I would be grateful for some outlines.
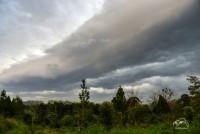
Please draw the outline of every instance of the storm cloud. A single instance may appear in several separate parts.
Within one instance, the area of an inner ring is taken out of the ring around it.
[[[199,16],[200,10],[200,2],[197,0],[183,0],[181,3],[173,0],[162,0],[164,1],[152,0],[147,1],[143,0],[133,2],[128,0],[122,1],[105,1],[101,10],[91,18],[80,25],[78,25],[76,30],[71,33],[63,33],[62,40],[63,41],[41,50],[45,54],[37,58],[28,60],[21,63],[14,64],[10,68],[2,70],[0,81],[1,87],[14,93],[27,92],[26,97],[29,95],[34,96],[31,92],[35,93],[47,91],[66,92],[66,99],[74,99],[79,97],[69,98],[71,96],[76,96],[79,88],[81,79],[87,77],[87,82],[91,92],[92,99],[95,101],[102,101],[110,98],[120,84],[125,88],[129,87],[140,90],[144,95],[161,88],[167,87],[175,89],[179,94],[187,91],[187,87],[186,76],[192,74],[199,75],[200,64],[199,62],[200,52],[200,20]],[[43,16],[52,19],[52,13],[56,17],[61,14],[55,14],[55,10],[50,11],[46,9],[44,14],[30,22],[36,24],[43,21]],[[37,13],[41,10],[39,5],[38,9],[33,9],[29,12]],[[50,2],[52,6],[47,6],[55,9],[54,4]],[[49,25],[58,24],[55,22],[49,22]],[[71,27],[72,22],[68,22],[67,26]],[[26,2],[26,6],[33,3]],[[60,20],[63,24],[66,20]],[[57,27],[54,29],[60,29],[63,27]],[[59,97],[59,94],[54,95]],[[46,92],[47,94],[52,92]]]

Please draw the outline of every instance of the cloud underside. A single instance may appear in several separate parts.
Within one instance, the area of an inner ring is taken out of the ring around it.
[[[3,71],[1,75],[0,82],[1,87],[15,93],[20,92],[28,93],[21,96],[42,96],[41,99],[49,99],[48,95],[40,94],[40,92],[47,91],[53,91],[53,92],[45,92],[58,98],[74,99],[76,97],[69,97],[77,95],[81,79],[87,78],[88,87],[90,87],[91,94],[93,101],[98,101],[105,100],[112,97],[117,86],[122,85],[126,88],[130,88],[139,89],[143,94],[144,98],[152,92],[160,88],[168,87],[176,90],[179,94],[187,91],[187,87],[186,76],[192,74],[199,75],[200,65],[200,52],[200,20],[199,16],[200,10],[200,4],[198,0],[191,0],[193,1],[183,0],[181,3],[176,1],[170,0],[157,1],[153,0],[147,1],[142,0],[131,4],[131,0],[115,1],[105,3],[101,13],[95,16],[86,22],[73,33],[58,44],[44,52],[46,55],[41,58],[36,59],[15,65],[8,69]],[[58,93],[53,94],[55,90]]]

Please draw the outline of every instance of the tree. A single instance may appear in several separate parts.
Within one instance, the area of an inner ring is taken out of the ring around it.
[[[127,109],[127,103],[126,98],[124,94],[123,88],[120,86],[119,87],[116,95],[112,100],[113,105],[116,111],[120,112],[121,118],[121,123],[124,127],[125,126],[126,120],[126,115],[124,115],[124,114]]]
[[[113,113],[112,104],[109,102],[103,102],[100,107],[100,115],[102,124],[105,126],[107,130],[111,129],[113,124]]]
[[[169,113],[170,111],[169,106],[166,100],[163,96],[160,95],[159,98],[157,105],[154,107],[153,112],[158,113]]]
[[[10,96],[8,96],[7,97],[6,92],[4,89],[1,93],[0,100],[0,113],[1,113],[5,116],[7,117],[8,115],[10,117],[14,115],[14,114],[11,101]]]
[[[146,123],[147,119],[148,115],[149,117],[150,111],[148,105],[137,105],[137,106],[131,109],[132,119],[132,123],[134,123],[134,121],[143,122],[141,123]]]
[[[99,104],[96,104],[92,105],[93,114],[94,113],[95,115],[99,115],[100,114],[100,110],[98,109],[100,109],[100,105]]]
[[[190,106],[186,106],[186,108],[185,106],[183,110],[185,111],[183,112],[185,117],[186,117],[187,120],[192,121],[193,119],[193,115],[194,111],[192,107]]]
[[[133,107],[134,107],[140,104],[141,102],[139,98],[135,96],[131,96],[133,97],[128,98],[127,103],[130,108]]]
[[[128,95],[127,104],[130,109],[131,108],[136,106],[140,104],[141,102],[140,98],[138,96],[136,91],[135,90],[132,90],[127,92],[128,93],[127,97]]]
[[[12,99],[12,105],[15,117],[16,116],[18,116],[18,117],[23,115],[24,113],[25,106],[24,105],[21,98],[17,95],[16,97]]]
[[[123,88],[120,86],[119,86],[116,96],[112,99],[112,103],[113,103],[115,109],[118,111],[124,113],[122,112],[126,111],[126,107],[127,103],[126,102],[126,98],[124,94]]]
[[[194,76],[188,76],[187,80],[193,85],[190,85],[188,88],[188,90],[189,90],[191,95],[193,95],[192,97],[192,101],[193,101],[192,103],[193,107],[197,110],[195,111],[199,111],[200,109],[200,102],[199,104],[200,100],[200,79],[198,77]]]
[[[151,104],[152,107],[155,107],[157,105],[159,98],[159,96],[161,96],[168,102],[170,102],[173,96],[174,95],[173,90],[172,90],[169,88],[165,88],[161,90],[156,91],[158,92],[153,92],[151,96],[149,98],[151,99],[148,100]]]
[[[174,94],[173,90],[169,88],[164,88],[164,90],[163,88],[159,94],[160,95],[168,102],[171,101],[172,98]]]
[[[83,78],[81,86],[82,90],[80,94],[79,92],[79,96],[81,103],[81,124],[80,129],[83,129],[85,126],[86,125],[84,113],[85,113],[85,108],[86,106],[89,102],[89,97],[90,99],[88,88],[87,90],[86,84],[86,80],[84,79]]]
[[[190,104],[190,98],[188,94],[182,94],[180,99],[178,101],[182,107],[189,106]]]
[[[36,107],[37,119],[38,122],[43,124],[44,126],[46,122],[47,106],[48,105],[46,105],[42,103],[40,104]]]
[[[200,79],[198,77],[194,76],[188,76],[187,80],[193,85],[190,85],[188,88],[188,90],[189,90],[191,95],[199,95],[200,93]]]

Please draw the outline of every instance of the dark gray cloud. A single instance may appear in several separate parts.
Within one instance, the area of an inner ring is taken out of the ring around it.
[[[119,85],[130,85],[137,88],[137,84],[141,85],[146,82],[151,85],[150,89],[159,88],[169,85],[176,89],[183,88],[183,86],[174,85],[172,79],[179,77],[183,78],[191,74],[199,74],[200,65],[199,61],[200,53],[200,20],[199,16],[200,10],[200,5],[198,0],[189,1],[185,0],[181,3],[172,0],[156,1],[144,1],[136,2],[132,5],[129,0],[122,1],[105,2],[103,11],[89,20],[71,35],[57,45],[45,51],[47,55],[42,58],[26,62],[22,64],[16,65],[5,71],[1,80],[2,87],[9,89],[20,91],[39,91],[44,90],[71,91],[79,87],[81,78],[88,78],[88,86],[94,87],[101,87],[109,89],[115,88]],[[93,93],[94,98],[105,98],[111,96],[105,93],[95,92]],[[150,78],[154,79],[159,76],[161,83],[152,82]],[[181,81],[176,82],[180,84],[185,83],[185,79]],[[145,81],[148,77],[149,81]]]

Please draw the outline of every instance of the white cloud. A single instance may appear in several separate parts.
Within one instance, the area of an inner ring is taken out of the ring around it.
[[[101,87],[90,87],[89,90],[91,93],[102,94],[113,94],[115,91],[115,89],[105,89]]]
[[[12,0],[8,1],[4,0],[1,2],[0,11],[1,9],[0,18],[1,23],[0,26],[0,56],[2,57],[0,60],[1,67],[0,72],[6,68],[8,68],[12,65],[20,62],[34,58],[40,57],[45,55],[45,50],[57,44],[73,32],[86,21],[91,18],[95,14],[100,12],[104,1],[100,0],[95,1],[89,0],[84,2],[80,0],[76,1],[62,1],[64,0],[56,1],[57,0],[49,1],[36,1],[24,1]]]

